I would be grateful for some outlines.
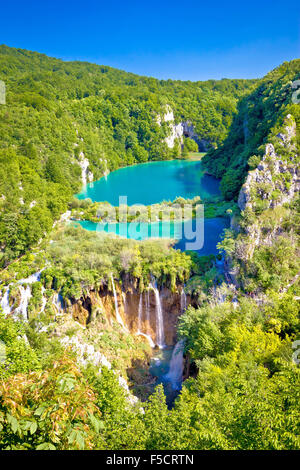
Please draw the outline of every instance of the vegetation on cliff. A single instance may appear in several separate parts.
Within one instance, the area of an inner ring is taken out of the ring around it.
[[[299,201],[298,193],[299,139],[299,104],[291,104],[291,82],[299,77],[300,60],[283,64],[258,82],[221,80],[202,83],[164,82],[90,64],[66,63],[37,54],[1,46],[1,70],[8,85],[8,105],[1,108],[0,192],[1,196],[0,238],[3,266],[41,240],[67,206],[80,184],[81,170],[78,164],[81,152],[88,157],[95,178],[106,170],[149,159],[174,157],[163,141],[168,132],[166,122],[159,126],[155,118],[168,103],[175,109],[176,120],[193,119],[198,135],[220,146],[205,157],[207,169],[222,179],[223,196],[229,200],[219,210],[232,212],[232,223],[219,246],[225,258],[225,284],[222,272],[218,272],[214,257],[198,258],[197,254],[176,252],[163,241],[138,242],[97,235],[71,226],[51,232],[51,243],[43,240],[35,251],[29,252],[1,272],[2,288],[10,283],[9,302],[18,302],[19,280],[41,270],[40,278],[31,285],[32,296],[28,305],[29,319],[27,323],[0,315],[0,339],[6,346],[0,362],[0,449],[192,449],[300,449],[299,428],[300,378],[298,342],[299,334]],[[58,307],[55,314],[46,307],[40,315],[43,295],[49,301],[54,292],[61,293],[65,302],[76,302],[88,290],[117,279],[122,283],[126,277],[134,280],[142,292],[152,276],[171,289],[187,281],[185,291],[193,297],[193,304],[181,316],[178,331],[185,344],[185,354],[192,371],[172,409],[168,410],[162,386],[144,403],[134,401],[118,377],[120,369],[124,376],[132,366],[131,359],[141,363],[148,360],[148,350],[115,323],[111,324],[102,316],[92,317],[88,328],[66,322]],[[93,215],[94,206],[88,205],[81,210]],[[72,341],[83,349],[79,353],[71,347]],[[238,98],[238,113],[230,126]],[[241,211],[239,215],[233,200],[237,201]],[[101,355],[108,354],[111,364]]]
[[[281,129],[285,117],[290,113],[296,118],[299,114],[299,104],[292,104],[292,96],[295,91],[292,85],[300,76],[300,59],[286,62],[269,73],[257,83],[253,91],[239,101],[237,113],[230,128],[229,134],[221,146],[216,150],[210,150],[202,160],[210,173],[221,179],[221,191],[227,200],[237,199],[240,188],[243,183],[248,170],[256,167],[265,151],[265,144],[272,141]]]

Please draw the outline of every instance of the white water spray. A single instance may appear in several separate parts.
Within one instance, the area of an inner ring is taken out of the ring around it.
[[[28,317],[27,318],[27,313],[28,303],[31,296],[31,290],[29,285],[26,286],[26,289],[21,283],[20,288],[21,299],[20,304],[15,311],[16,315],[21,315],[24,320],[27,321]]]
[[[150,291],[148,288],[146,295],[146,320],[147,334],[151,333],[150,332]],[[150,288],[152,287],[150,286],[149,286]]]
[[[173,351],[170,363],[169,371],[164,378],[170,382],[174,390],[178,390],[181,388],[184,365],[183,357],[184,343],[181,339],[176,345]]]
[[[3,296],[1,300],[1,304],[0,304],[2,308],[3,312],[5,316],[11,313],[11,308],[9,304],[9,290],[10,292],[9,286],[8,286],[5,291]]]
[[[18,281],[21,298],[19,306],[14,310],[14,314],[15,313],[22,316],[25,321],[28,317],[27,313],[28,305],[29,300],[31,296],[31,290],[30,285],[40,280],[42,270],[31,275],[27,278],[23,278]],[[5,291],[3,296],[1,300],[1,306],[5,315],[9,315],[12,311],[12,307],[10,307],[9,302],[9,295],[10,287],[8,286]],[[23,286],[26,285],[26,288]]]
[[[144,337],[148,340],[151,347],[152,348],[156,347],[151,337],[148,333],[143,333],[142,330],[143,309],[143,295],[141,292],[140,296],[138,312],[138,330],[136,334]],[[150,315],[150,312],[148,311],[147,304],[147,296],[146,299],[146,315]]]
[[[42,304],[41,308],[40,313],[43,313],[45,309],[47,302],[47,300],[45,296],[44,295],[45,289],[43,285],[42,287]]]
[[[41,274],[43,270],[41,270],[31,275],[27,278],[22,279],[17,282],[20,284],[33,284],[35,282],[40,281]]]
[[[156,282],[151,282],[151,286],[154,292],[155,297],[156,309],[156,340],[157,346],[162,350],[165,346],[164,324],[163,317],[163,312],[161,304],[160,295],[157,287]]]
[[[55,293],[52,299],[52,303],[55,307],[57,311],[57,313],[61,313],[63,310],[63,299],[60,293]]]
[[[137,334],[143,333],[142,332],[142,325],[143,307],[143,303],[142,292],[140,295],[138,311],[138,329]]]

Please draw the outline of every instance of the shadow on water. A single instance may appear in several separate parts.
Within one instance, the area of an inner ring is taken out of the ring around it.
[[[186,166],[180,167],[175,171],[174,175],[174,179],[182,186],[183,190],[182,194],[185,194],[186,198],[190,197],[194,197],[195,193],[200,195],[202,199],[213,196],[220,196],[220,181],[214,177],[208,174],[204,171],[203,166],[200,162],[186,162]],[[188,163],[193,163],[189,166]]]

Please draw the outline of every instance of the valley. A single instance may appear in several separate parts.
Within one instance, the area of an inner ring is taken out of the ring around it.
[[[80,62],[66,62],[33,52],[0,46],[0,78],[6,78],[7,102],[0,109],[0,340],[5,346],[4,360],[0,360],[0,449],[204,450],[299,449],[299,364],[292,359],[299,332],[299,181],[299,104],[293,102],[293,84],[300,76],[300,60],[284,63],[259,80],[210,80],[203,82],[164,81],[139,76],[104,66]],[[204,244],[192,246],[190,232]],[[182,218],[184,206],[190,206],[189,216]],[[122,211],[119,198],[127,197]]]

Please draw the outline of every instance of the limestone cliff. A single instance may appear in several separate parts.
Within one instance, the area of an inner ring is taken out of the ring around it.
[[[160,126],[162,121],[169,123],[170,132],[165,141],[169,148],[174,148],[175,142],[177,138],[182,146],[183,144],[183,138],[188,137],[196,141],[199,147],[199,151],[206,151],[209,146],[209,142],[197,135],[197,134],[191,121],[186,121],[180,122],[176,124],[173,109],[167,104],[165,113],[162,117],[157,115],[157,122]]]
[[[300,189],[300,171],[297,152],[294,142],[296,135],[296,125],[291,115],[288,115],[285,121],[283,131],[277,135],[273,142],[266,145],[265,154],[255,170],[249,172],[246,180],[240,191],[238,199],[238,205],[243,215],[243,227],[246,238],[237,244],[236,256],[245,261],[253,256],[255,246],[262,244],[271,244],[273,239],[281,233],[280,218],[280,213],[277,217],[279,222],[275,224],[275,216],[283,204],[291,202]],[[273,215],[274,223],[272,228],[265,226],[265,217],[262,215],[269,210],[274,210]]]
[[[247,208],[252,208],[255,203],[255,196],[265,201],[264,208],[273,207],[291,201],[300,188],[300,171],[299,167],[296,163],[296,149],[292,139],[296,136],[296,125],[289,114],[286,119],[291,123],[285,126],[285,133],[279,133],[277,136],[278,144],[282,147],[276,152],[273,144],[270,143],[266,145],[265,153],[261,161],[255,170],[249,172],[247,179],[240,191],[238,201],[239,208],[243,211]],[[292,153],[288,160],[282,158],[280,154],[281,148],[283,152],[287,150]]]
[[[89,169],[89,161],[85,156],[83,152],[82,151],[79,155],[80,159],[78,163],[82,171],[82,177],[81,175],[83,185],[85,186],[87,183],[88,182],[92,182],[94,178],[93,175],[93,174]]]
[[[161,328],[163,333],[163,343],[168,346],[176,343],[176,329],[178,318],[186,306],[182,303],[183,288],[179,286],[177,292],[172,292],[168,289],[164,287],[159,290],[154,285],[150,285],[141,294],[136,283],[123,283],[122,289],[116,281],[115,284],[115,295],[111,286],[104,284],[97,290],[90,290],[78,300],[72,300],[67,302],[66,310],[72,317],[83,325],[93,322],[100,315],[104,314],[110,325],[115,321],[119,321],[130,333],[143,336],[149,341],[152,346],[158,345],[158,329]],[[162,324],[159,326],[159,309],[161,309],[161,316]]]

